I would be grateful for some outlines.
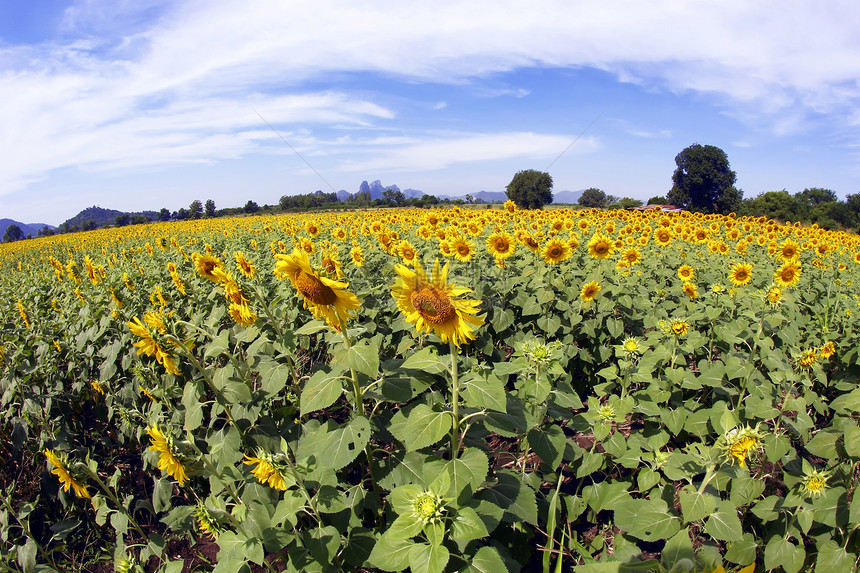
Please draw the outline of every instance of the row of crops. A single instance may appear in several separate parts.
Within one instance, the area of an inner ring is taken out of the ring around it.
[[[386,210],[160,223],[29,240],[0,247],[2,493],[0,497],[0,569],[15,571],[411,571],[415,573],[528,571],[577,572],[854,571],[860,547],[858,336],[860,236],[765,220],[694,214],[582,210],[519,211],[509,202],[504,209]]]

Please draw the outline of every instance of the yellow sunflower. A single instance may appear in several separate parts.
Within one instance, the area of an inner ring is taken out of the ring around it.
[[[400,311],[405,317],[407,321],[414,324],[418,332],[433,333],[440,337],[444,342],[452,341],[458,347],[464,342],[475,339],[473,329],[484,324],[484,316],[476,316],[479,311],[480,300],[468,300],[456,298],[473,291],[466,287],[458,286],[453,282],[448,282],[449,263],[440,269],[438,258],[434,264],[432,273],[429,277],[422,267],[420,261],[416,258],[414,271],[402,265],[394,266],[399,277],[390,289]]]
[[[225,271],[224,264],[217,258],[208,254],[193,253],[192,258],[195,265],[195,270],[202,276],[213,282],[220,283],[221,277]]]
[[[696,299],[699,295],[697,290],[697,286],[693,283],[689,282],[685,282],[682,287],[685,294],[692,300]]]
[[[49,462],[54,468],[51,473],[57,476],[65,492],[68,492],[71,488],[79,498],[91,499],[91,495],[86,486],[77,481],[71,474],[68,469],[68,465],[67,461],[63,455],[59,456],[52,450],[45,448],[44,453]]]
[[[785,262],[792,261],[799,257],[800,245],[788,237],[779,247],[778,252],[778,258]]]
[[[678,337],[685,336],[688,334],[689,329],[689,325],[686,321],[680,320],[673,320],[670,326],[670,329],[673,334]]]
[[[172,438],[161,432],[157,425],[147,428],[151,443],[149,450],[159,453],[158,469],[164,470],[171,476],[176,479],[180,486],[184,485],[188,480],[186,472],[181,462],[175,453]]]
[[[453,255],[456,259],[462,262],[469,262],[472,258],[475,252],[476,247],[473,241],[464,237],[458,236],[452,239],[450,248]]]
[[[260,483],[269,485],[270,487],[283,491],[287,489],[285,480],[280,469],[276,465],[271,455],[262,451],[258,451],[255,457],[251,457],[246,454],[244,456],[246,459],[242,462],[246,465],[257,465],[251,472]]]
[[[622,260],[625,261],[628,265],[632,266],[641,262],[642,258],[640,251],[638,247],[630,247],[624,251],[621,255]]]
[[[727,461],[737,462],[741,468],[745,468],[746,460],[755,452],[763,448],[763,436],[757,428],[746,426],[742,428],[734,428],[725,433],[722,437],[721,444],[721,448]]]
[[[548,264],[556,265],[570,258],[572,254],[572,251],[568,242],[557,239],[553,239],[546,244],[542,250],[542,256],[544,261]]]
[[[592,236],[587,245],[589,254],[592,258],[599,259],[605,259],[611,256],[615,248],[615,243],[607,237],[599,233]]]
[[[302,299],[306,307],[317,319],[323,319],[333,328],[339,331],[341,323],[345,323],[351,316],[350,312],[360,308],[360,303],[355,294],[345,290],[349,283],[339,282],[321,275],[311,267],[307,254],[297,249],[291,255],[275,254],[276,261],[274,272],[279,279],[287,277]]]
[[[731,268],[729,275],[729,279],[732,284],[736,286],[740,286],[748,284],[751,280],[752,276],[753,265],[750,263],[737,263]]]
[[[242,251],[236,251],[234,254],[234,258],[238,267],[240,271],[246,278],[251,279],[254,277],[256,270],[252,262],[247,259]]]
[[[596,281],[591,281],[583,286],[580,293],[580,296],[583,302],[589,302],[593,301],[602,288]]]
[[[363,249],[360,245],[356,244],[350,249],[350,256],[353,263],[357,267],[361,267],[365,261]]]
[[[687,282],[691,281],[695,276],[695,270],[689,265],[685,264],[680,267],[677,272],[678,276],[682,281]]]
[[[486,245],[489,252],[497,259],[506,259],[514,254],[516,246],[512,236],[505,232],[498,232],[489,236],[486,241]]]
[[[802,269],[800,265],[792,261],[790,261],[783,264],[781,268],[777,270],[774,276],[774,282],[781,287],[786,288],[794,286],[799,282],[800,276]]]

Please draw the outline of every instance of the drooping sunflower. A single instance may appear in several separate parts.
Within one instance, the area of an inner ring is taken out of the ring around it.
[[[348,283],[333,280],[321,275],[312,268],[306,253],[297,249],[290,255],[276,254],[275,275],[280,279],[287,277],[303,301],[305,306],[316,318],[325,320],[331,327],[339,331],[341,323],[345,323],[351,316],[351,312],[359,309],[361,305],[355,294],[346,290]]]
[[[404,315],[407,321],[415,325],[417,332],[434,333],[445,342],[451,341],[458,347],[463,343],[476,338],[472,330],[484,324],[484,316],[477,316],[481,300],[470,300],[457,298],[474,291],[466,287],[458,286],[452,281],[448,283],[449,263],[441,269],[437,258],[430,276],[423,269],[419,259],[415,260],[414,271],[402,265],[395,266],[395,270],[399,276],[391,290],[399,309]]]
[[[247,259],[242,251],[236,251],[234,254],[235,261],[239,270],[246,278],[251,279],[254,277],[256,270],[252,262]]]
[[[737,462],[741,468],[745,468],[746,460],[755,452],[763,448],[763,436],[757,427],[753,428],[747,426],[741,427],[736,427],[726,432],[719,440],[718,446],[723,450],[726,460],[732,462]]]
[[[787,288],[794,286],[799,282],[802,269],[800,265],[792,260],[783,264],[781,268],[777,270],[774,276],[774,280],[780,287]]]
[[[50,472],[57,476],[65,492],[68,492],[71,488],[78,497],[85,499],[91,499],[91,495],[86,486],[75,479],[68,469],[68,463],[64,455],[59,456],[52,450],[45,448],[44,453],[49,463],[55,468]]]
[[[802,370],[808,370],[812,368],[815,364],[817,360],[818,356],[818,352],[816,348],[811,348],[801,353],[801,354],[797,360],[797,367]]]
[[[158,362],[164,367],[167,372],[177,376],[181,374],[174,357],[164,349],[157,339],[166,334],[167,330],[160,312],[156,311],[152,311],[145,313],[143,322],[135,316],[132,321],[126,323],[132,333],[141,338],[133,345],[138,348],[137,353],[155,357]]]
[[[572,254],[572,251],[568,242],[558,239],[552,239],[544,247],[541,252],[543,260],[548,264],[556,265],[570,258]]]
[[[828,359],[836,353],[835,343],[831,340],[824,345],[818,349],[818,355],[824,359]]]
[[[220,283],[221,277],[225,270],[224,265],[218,258],[208,254],[193,253],[192,257],[195,266],[195,270],[202,276],[213,282]]]
[[[181,487],[188,481],[188,477],[184,467],[176,454],[172,438],[161,431],[156,424],[146,429],[150,437],[151,445],[148,449],[159,453],[158,469],[164,470],[178,482]]]
[[[283,491],[287,489],[286,483],[282,471],[275,462],[272,455],[259,450],[254,457],[249,456],[245,453],[243,464],[251,466],[256,464],[256,467],[251,472],[257,479],[260,483],[269,485],[270,487]]]
[[[591,281],[583,286],[580,293],[580,297],[583,302],[589,302],[593,301],[602,288],[596,281]]]
[[[599,233],[592,236],[587,245],[589,255],[593,258],[601,260],[609,257],[613,254],[615,247],[615,243],[607,237]]]
[[[685,282],[682,287],[685,294],[692,300],[696,299],[699,295],[698,293],[697,286],[693,283],[689,282]]]
[[[753,265],[750,263],[736,263],[729,272],[729,281],[735,286],[740,286],[748,284],[752,278]]]
[[[769,288],[767,292],[766,297],[767,301],[774,307],[780,304],[782,297],[782,292],[780,287],[774,285]]]
[[[516,247],[512,236],[505,232],[499,232],[490,235],[485,242],[488,250],[493,257],[497,259],[506,259],[514,254]]]

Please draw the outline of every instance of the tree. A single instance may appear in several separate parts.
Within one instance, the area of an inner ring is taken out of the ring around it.
[[[162,221],[167,221],[169,220],[171,216],[171,212],[166,208],[162,208],[159,212],[159,220]]]
[[[664,196],[655,196],[648,199],[646,205],[664,205],[669,204],[668,199]]]
[[[405,195],[398,189],[388,188],[383,191],[382,195],[384,200],[393,205],[398,205],[402,204],[405,200]]]
[[[577,202],[579,205],[590,208],[596,208],[605,207],[609,202],[608,198],[605,192],[597,188],[589,188],[583,191]]]
[[[534,170],[525,170],[517,172],[506,188],[506,192],[508,199],[512,200],[518,207],[528,209],[541,209],[544,205],[552,203],[552,190],[553,182],[551,177],[548,173]]]
[[[130,221],[130,215],[126,213],[115,216],[114,223],[116,227],[120,227],[128,225]]]
[[[257,203],[252,200],[249,200],[245,205],[243,209],[244,213],[254,213],[258,211],[259,211],[259,207]]]
[[[205,204],[205,215],[210,218],[215,216],[216,212],[216,206],[214,200],[208,198]]]
[[[743,201],[740,211],[743,214],[757,217],[761,216],[782,221],[795,221],[799,219],[798,204],[796,198],[791,195],[785,190],[773,191],[766,192],[752,199]]]
[[[197,219],[201,217],[203,212],[203,205],[200,200],[195,200],[190,203],[189,209],[189,216],[194,219]]]
[[[21,240],[24,238],[24,234],[22,230],[18,225],[14,224],[10,224],[6,229],[3,238],[3,242],[11,242]]]
[[[734,187],[736,174],[730,167],[727,156],[723,150],[715,146],[694,144],[686,148],[675,157],[677,167],[672,177],[673,186],[667,195],[669,203],[693,211],[708,213],[726,213],[738,210],[742,197],[742,192]]]
[[[628,197],[624,197],[612,203],[609,207],[617,209],[628,209],[641,206],[644,203],[640,200]]]

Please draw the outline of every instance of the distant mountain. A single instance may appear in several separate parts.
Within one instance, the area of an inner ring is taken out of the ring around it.
[[[486,203],[492,203],[503,202],[507,200],[507,196],[505,192],[494,192],[486,191],[482,190],[472,195],[474,199]]]
[[[582,194],[583,190],[577,191],[562,191],[553,193],[553,204],[577,204],[578,200]]]
[[[4,235],[8,227],[13,224],[18,226],[22,231],[25,236],[29,235],[33,237],[37,236],[39,231],[46,227],[53,229],[57,229],[54,226],[41,223],[32,223],[28,224],[19,222],[8,218],[0,219],[0,239]]]
[[[90,226],[95,224],[95,227],[105,227],[114,225],[117,216],[124,215],[134,216],[135,215],[141,215],[150,220],[158,220],[158,213],[154,211],[148,211],[129,213],[121,211],[94,206],[85,209],[73,217],[64,222],[61,226],[83,228],[85,223]]]

